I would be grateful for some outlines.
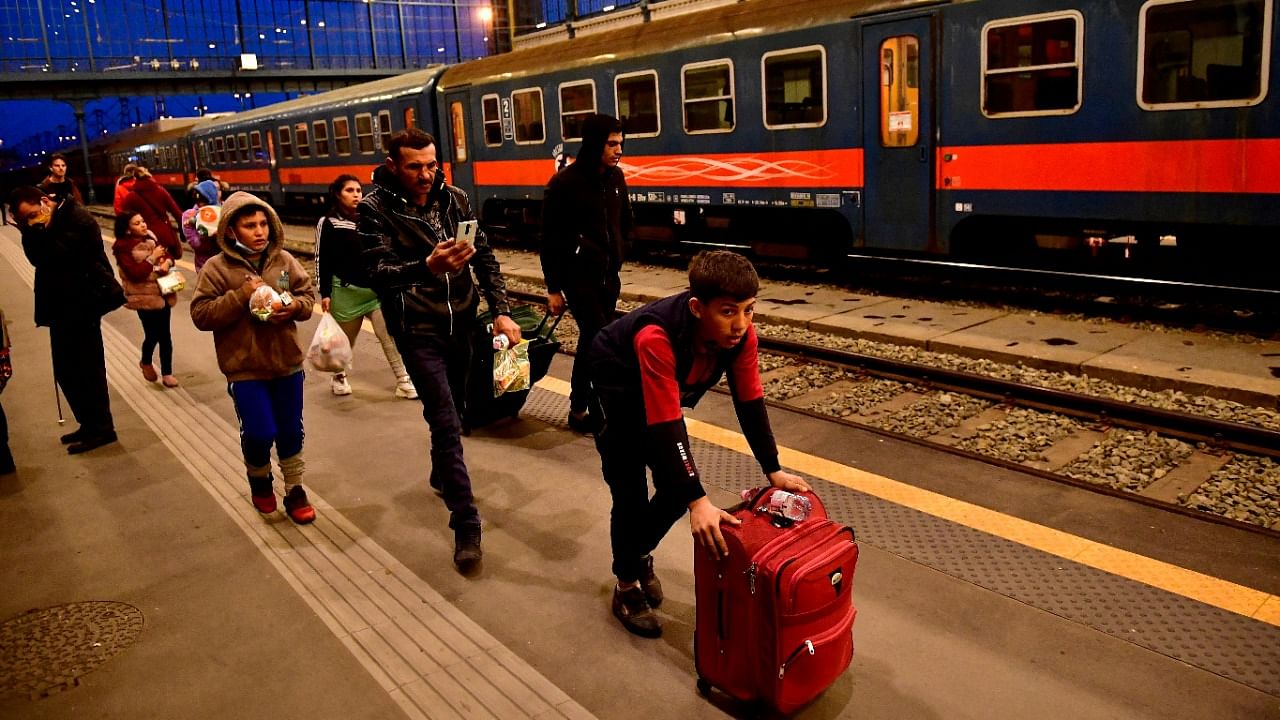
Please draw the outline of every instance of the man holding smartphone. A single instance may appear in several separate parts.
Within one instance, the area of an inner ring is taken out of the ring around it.
[[[580,331],[571,379],[569,427],[576,432],[595,433],[600,421],[589,414],[592,403],[588,371],[592,341],[601,328],[613,320],[620,291],[620,273],[632,220],[628,189],[619,165],[623,152],[623,126],[617,118],[597,113],[583,121],[581,147],[573,163],[553,176],[545,191],[543,206],[541,260],[550,312],[557,315],[570,308]]]
[[[461,418],[479,293],[483,293],[494,321],[494,334],[504,334],[513,345],[520,340],[520,327],[512,320],[500,266],[483,233],[474,227],[467,232],[472,242],[459,242],[461,224],[476,221],[464,191],[446,184],[438,164],[436,139],[417,128],[408,128],[393,135],[387,144],[388,158],[374,173],[372,189],[358,205],[357,229],[363,245],[362,257],[371,286],[378,294],[387,324],[423,404],[423,415],[430,429],[430,486],[441,494],[451,514],[450,525],[455,535],[454,563],[464,575],[476,569],[481,561],[481,523],[463,456]]]

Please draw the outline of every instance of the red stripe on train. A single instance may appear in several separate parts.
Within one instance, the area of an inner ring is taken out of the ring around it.
[[[1280,139],[1207,140],[941,147],[938,188],[954,190],[1085,191],[1130,192],[1243,193],[1280,193]]]
[[[622,165],[629,187],[688,187],[845,188],[860,187],[863,181],[863,153],[861,149],[848,149],[742,154],[715,154],[623,157]],[[550,158],[543,160],[479,161],[474,164],[476,185],[544,186],[555,171],[555,162]]]

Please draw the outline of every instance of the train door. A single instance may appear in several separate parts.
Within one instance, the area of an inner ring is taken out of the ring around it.
[[[900,250],[923,250],[931,247],[934,203],[934,135],[932,59],[932,16],[864,25],[862,32],[864,67],[864,226],[867,247]]]
[[[277,203],[277,207],[281,207],[283,203],[283,188],[279,171],[279,159],[277,153],[278,146],[276,141],[275,128],[263,123],[262,131],[266,140],[266,158],[268,166],[268,179],[271,198]]]
[[[466,191],[472,198],[476,198],[475,192],[472,159],[469,154],[468,130],[467,126],[469,118],[466,110],[468,93],[466,91],[446,93],[446,116],[445,123],[450,144],[447,156],[450,166],[450,182]]]

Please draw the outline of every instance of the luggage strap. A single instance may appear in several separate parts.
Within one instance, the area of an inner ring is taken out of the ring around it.
[[[539,337],[551,338],[556,330],[565,313],[555,316],[555,320],[547,332],[545,336],[541,333],[548,320],[552,316],[549,308],[542,320],[534,331],[534,336]]]

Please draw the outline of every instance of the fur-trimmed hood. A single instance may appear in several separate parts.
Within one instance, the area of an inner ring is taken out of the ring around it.
[[[249,207],[263,210],[267,215],[270,227],[268,243],[263,252],[268,257],[275,254],[282,245],[284,237],[284,227],[277,214],[271,206],[256,196],[244,191],[239,191],[234,193],[223,202],[217,230],[217,241],[221,251],[229,257],[238,259],[247,263],[243,254],[236,245],[236,241],[231,232],[231,221]]]

